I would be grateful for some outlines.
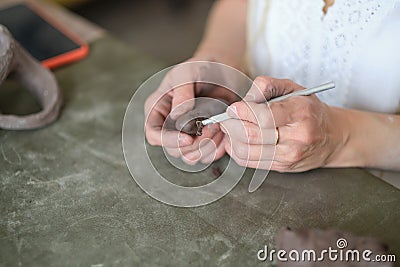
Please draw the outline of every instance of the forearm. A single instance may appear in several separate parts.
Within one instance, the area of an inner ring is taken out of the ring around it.
[[[337,123],[342,125],[340,128],[342,133],[343,146],[339,149],[330,165],[335,166],[350,166],[385,169],[390,170],[400,170],[400,115],[375,113],[335,108],[331,111],[336,114]]]
[[[202,40],[194,56],[203,57],[213,57],[216,61],[227,64],[234,67],[239,68],[243,60],[246,46],[246,28],[247,6],[247,0],[219,0],[214,5],[210,13],[207,23],[206,29]]]

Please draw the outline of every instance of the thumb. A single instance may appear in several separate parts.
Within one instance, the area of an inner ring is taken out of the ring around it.
[[[253,82],[251,87],[245,97],[244,100],[252,102],[261,103],[269,100],[276,97],[284,95],[303,89],[303,87],[288,79],[278,79],[266,76],[258,76]]]
[[[175,120],[181,116],[194,108],[195,103],[194,99],[195,95],[194,90],[194,85],[195,84],[191,83],[190,84],[186,84],[179,87],[175,89],[171,92],[172,94],[172,100],[170,117],[174,120]]]

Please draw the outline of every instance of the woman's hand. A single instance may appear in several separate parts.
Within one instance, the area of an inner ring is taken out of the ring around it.
[[[152,145],[163,146],[170,155],[177,158],[181,158],[187,163],[192,165],[198,162],[208,163],[218,159],[225,154],[223,139],[224,135],[220,130],[219,125],[216,124],[204,127],[202,136],[192,136],[179,131],[173,127],[167,127],[169,119],[173,124],[176,120],[192,111],[195,106],[194,97],[208,97],[222,100],[229,104],[233,102],[237,99],[235,94],[227,89],[210,84],[204,83],[184,83],[188,81],[195,81],[199,75],[199,71],[205,71],[198,68],[196,63],[189,66],[179,65],[171,70],[166,76],[159,87],[147,100],[145,104],[145,114],[147,119],[145,127],[147,140]],[[193,58],[187,61],[188,62],[208,60],[212,62],[212,58]],[[173,87],[180,84],[184,84],[175,88]]]
[[[165,91],[168,87],[168,82],[180,77],[172,71],[167,76],[162,86],[166,88],[160,88],[147,99],[145,106],[145,114],[148,115],[145,128],[147,140],[153,145],[163,145],[170,154],[176,157],[181,157],[188,163],[193,164],[199,161],[206,163],[219,158],[225,153],[223,142],[223,135],[219,129],[219,125],[215,125],[203,128],[203,135],[199,137],[195,137],[173,130],[163,129],[163,125],[168,115],[175,120],[191,108],[187,104],[184,109],[179,110],[178,106],[186,101],[195,97],[198,93],[223,99],[228,103],[236,101],[226,89],[220,87],[207,90],[204,88],[198,88],[193,84],[189,84],[181,86],[167,93]],[[223,0],[215,2],[210,13],[204,35],[200,44],[196,51],[194,58],[188,61],[199,60],[214,61],[226,64],[235,68],[240,68],[245,53],[246,39],[247,1],[239,0]],[[203,145],[206,146],[209,141],[202,141],[211,138],[217,147],[217,152],[214,147],[211,153],[208,152],[209,148],[202,152]]]
[[[340,121],[335,110],[320,101],[315,95],[294,97],[267,105],[264,102],[275,97],[287,94],[304,88],[290,80],[276,79],[269,77],[261,76],[256,78],[244,100],[233,104],[228,109],[228,115],[235,119],[229,120],[222,123],[223,130],[230,136],[225,144],[226,151],[238,164],[247,167],[269,169],[281,172],[300,172],[319,167],[335,165],[336,158],[348,141],[348,135],[345,124],[346,120]]]

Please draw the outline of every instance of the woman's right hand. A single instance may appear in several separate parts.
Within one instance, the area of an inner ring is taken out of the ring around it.
[[[214,124],[204,128],[202,136],[192,136],[171,128],[164,127],[167,118],[175,122],[180,117],[193,109],[195,101],[192,100],[196,97],[206,97],[222,99],[229,104],[236,100],[236,95],[232,92],[224,88],[205,83],[182,83],[185,81],[195,81],[198,77],[199,71],[195,64],[187,65],[183,64],[175,67],[167,74],[156,91],[150,95],[145,104],[145,115],[147,119],[145,125],[146,137],[150,145],[163,146],[170,155],[177,158],[181,158],[185,162],[192,165],[198,162],[209,163],[220,158],[225,154],[224,143],[224,134],[221,132],[218,124]],[[204,61],[213,61],[209,58],[198,58],[194,57],[185,62]]]

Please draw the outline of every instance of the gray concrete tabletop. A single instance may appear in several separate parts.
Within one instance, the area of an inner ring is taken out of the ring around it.
[[[60,119],[48,127],[33,131],[0,131],[0,266],[217,266],[266,266],[270,263],[257,261],[256,252],[265,245],[273,247],[275,234],[283,225],[295,228],[333,228],[351,232],[358,235],[374,237],[388,244],[391,251],[400,257],[400,191],[361,169],[321,169],[299,174],[282,174],[271,172],[261,188],[250,195],[247,190],[251,170],[247,171],[241,182],[225,197],[211,204],[196,208],[177,208],[158,202],[141,190],[131,177],[124,161],[121,142],[121,132],[124,113],[130,98],[142,82],[166,66],[106,35],[92,43],[90,56],[82,61],[56,70],[56,76],[65,96],[65,104]],[[9,81],[0,89],[0,105],[3,110],[22,114],[37,110],[37,104],[18,86]],[[156,162],[157,168],[182,180],[187,179],[188,175],[173,168],[161,155],[159,147],[148,147]],[[194,175],[200,180],[210,177],[211,170],[207,169]],[[228,158],[224,158],[216,164],[223,165]]]

